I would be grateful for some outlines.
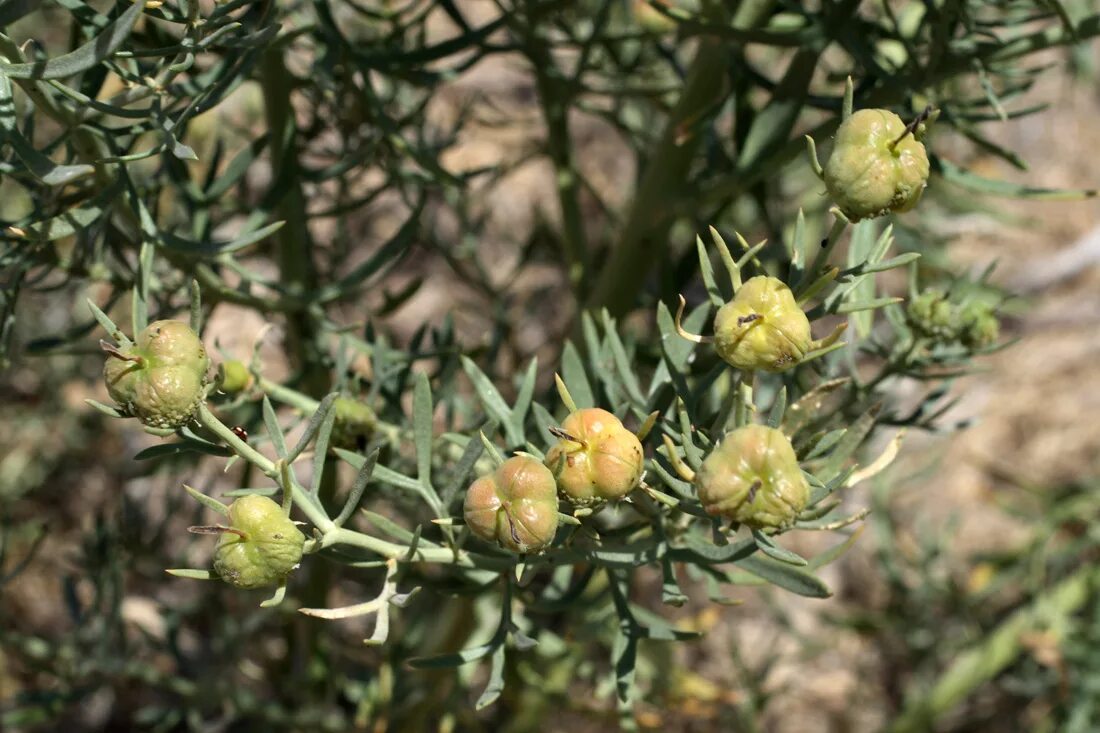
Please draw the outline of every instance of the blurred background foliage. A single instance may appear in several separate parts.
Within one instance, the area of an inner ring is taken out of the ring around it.
[[[95,326],[83,300],[124,311],[140,273],[138,243],[157,245],[150,312],[177,316],[187,308],[192,277],[203,287],[207,343],[246,362],[255,350],[266,377],[318,399],[331,389],[366,397],[383,417],[405,415],[412,365],[433,365],[438,382],[453,385],[470,354],[511,401],[534,356],[539,396],[549,394],[565,337],[583,342],[582,309],[604,307],[624,324],[634,358],[650,367],[661,358],[652,312],[681,293],[705,300],[694,238],[708,227],[787,244],[801,208],[807,232],[825,231],[828,203],[804,158],[804,133],[825,145],[837,122],[845,77],[854,77],[856,106],[890,106],[908,119],[931,104],[943,110],[930,144],[934,175],[920,210],[892,221],[898,252],[922,254],[914,282],[1000,304],[1006,334],[1024,342],[977,362],[987,373],[968,376],[969,354],[944,347],[909,374],[853,315],[853,331],[865,337],[842,357],[873,386],[850,392],[849,420],[884,400],[881,424],[913,425],[906,460],[857,499],[873,510],[852,551],[826,572],[835,597],[822,603],[772,588],[737,589],[738,608],[690,604],[672,614],[678,628],[710,632],[702,643],[639,646],[637,724],[644,729],[703,730],[1091,731],[1100,728],[1100,610],[1097,606],[1097,431],[1090,426],[1100,306],[1090,294],[1094,203],[1059,203],[1088,196],[1095,182],[1096,48],[1100,22],[1094,2],[599,2],[448,0],[115,4],[10,0],[0,5],[0,174],[0,723],[5,730],[604,730],[619,724],[606,661],[611,630],[606,587],[594,586],[591,613],[574,613],[560,643],[508,664],[504,696],[494,708],[473,710],[485,669],[410,671],[404,661],[427,650],[450,651],[493,631],[500,601],[484,593],[410,605],[381,649],[362,646],[369,625],[319,623],[225,587],[166,579],[164,567],[202,566],[210,550],[182,530],[203,514],[178,488],[183,479],[216,492],[248,485],[249,474],[223,479],[218,464],[189,455],[131,460],[157,440],[87,409],[85,397],[103,398]],[[300,594],[337,605],[375,595],[379,576],[316,561]],[[262,435],[258,402],[227,407],[237,425]],[[655,572],[633,588],[639,600],[661,599],[662,578]],[[776,245],[760,251],[762,267],[785,267],[791,252]],[[908,295],[905,277],[884,278],[878,295]],[[938,436],[977,419],[988,422],[947,441]],[[457,390],[445,399],[473,403],[471,392]],[[811,537],[794,549],[823,550]]]

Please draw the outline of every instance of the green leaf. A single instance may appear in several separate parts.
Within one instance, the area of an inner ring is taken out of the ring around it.
[[[464,370],[473,384],[479,398],[487,411],[504,429],[508,442],[511,447],[521,446],[524,442],[522,435],[516,431],[512,418],[512,411],[494,385],[469,357],[463,356],[461,361]]]
[[[316,411],[311,415],[306,429],[291,452],[287,456],[288,462],[292,462],[298,458],[308,445],[315,437],[319,437],[319,432],[324,424],[328,424],[330,432],[333,421],[329,417],[334,403],[339,394],[334,392],[326,396],[319,405]],[[326,434],[324,444],[318,447],[318,456],[324,456],[327,450],[328,435]],[[322,460],[318,457],[314,459],[316,463]],[[332,414],[333,420],[336,415]]]
[[[857,223],[853,229],[849,243],[848,260],[849,267],[855,267],[863,264],[867,261],[876,238],[876,226],[873,220],[865,220]],[[866,276],[861,278],[848,289],[847,297],[854,300],[871,301],[875,299],[875,281],[873,277]],[[859,338],[865,338],[871,331],[874,315],[872,310],[852,312],[848,319]]]
[[[762,557],[753,555],[736,561],[736,565],[752,574],[788,591],[807,597],[820,598],[827,598],[832,594],[822,581],[810,573],[794,566],[768,557]]]
[[[489,678],[485,689],[475,704],[475,710],[481,710],[490,705],[497,700],[503,691],[505,683],[504,678],[505,647],[502,643],[492,652]]]
[[[872,430],[881,409],[881,404],[875,404],[866,411],[847,428],[844,435],[823,465],[816,473],[824,480],[829,481],[839,474],[845,462],[852,456]]]
[[[503,644],[495,639],[489,643],[465,649],[458,652],[412,658],[407,661],[408,666],[415,669],[431,669],[452,668],[464,665],[487,657]]]
[[[572,341],[566,341],[562,352],[561,361],[562,377],[578,408],[587,408],[596,406],[593,391],[588,380],[584,366],[576,347]]]
[[[114,21],[108,24],[101,34],[71,52],[49,60],[13,64],[0,61],[0,72],[12,78],[42,80],[66,78],[90,69],[111,56],[120,47],[130,34],[134,25],[144,9],[144,2],[134,2]],[[119,3],[119,7],[126,4],[127,1]]]
[[[444,508],[448,508],[454,499],[466,486],[467,480],[476,463],[484,451],[484,447],[480,439],[469,439],[462,455],[455,466],[451,482],[444,488],[441,498],[441,502]],[[536,404],[536,408],[541,406]]]
[[[213,498],[185,484],[184,487],[185,491],[193,498],[201,504],[211,510],[224,516],[228,516],[229,512],[229,507]]]
[[[933,170],[941,175],[948,181],[973,191],[980,193],[1011,198],[1018,198],[1049,201],[1057,201],[1078,200],[1100,196],[1100,189],[1051,189],[988,179],[956,166],[943,158],[934,155],[931,162]]]
[[[645,400],[624,346],[618,335],[616,322],[612,319],[609,312],[605,308],[602,312],[602,319],[605,332],[605,337],[621,381],[627,393],[637,407],[644,408]]]
[[[138,461],[158,459],[192,453],[225,457],[233,454],[231,450],[224,447],[192,440],[183,440],[176,442],[157,445],[144,449],[137,453],[133,459]]]
[[[343,526],[357,508],[364,492],[370,480],[379,455],[379,450],[375,449],[366,459],[363,465],[361,466],[340,514],[333,521],[337,527]]]
[[[774,559],[784,563],[796,566],[805,566],[809,563],[799,555],[776,544],[772,538],[757,530],[753,530],[752,534],[756,542],[758,548],[766,555]]]
[[[431,487],[431,468],[433,433],[433,411],[431,390],[427,375],[423,372],[418,372],[414,389],[413,404],[413,416],[414,438],[417,462],[417,475],[420,483],[427,487]]]
[[[282,430],[278,423],[277,417],[269,398],[265,395],[262,402],[262,408],[263,418],[266,430],[275,448],[277,456],[282,459],[286,459],[288,453],[287,448]]]
[[[515,404],[511,411],[513,426],[516,432],[526,439],[525,428],[525,421],[532,402],[537,375],[538,360],[535,356],[530,361],[523,380],[518,391]]]

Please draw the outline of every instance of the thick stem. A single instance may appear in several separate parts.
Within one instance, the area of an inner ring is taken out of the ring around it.
[[[587,284],[588,245],[579,199],[580,183],[575,164],[568,117],[571,99],[569,87],[545,44],[540,39],[532,39],[530,57],[534,71],[542,111],[547,130],[547,153],[554,167],[555,179],[562,219],[562,236],[563,252],[570,282],[576,293],[583,293]]]
[[[587,303],[589,307],[605,307],[614,315],[621,315],[631,307],[641,284],[654,264],[663,260],[674,215],[674,192],[681,190],[702,139],[701,131],[706,128],[706,121],[719,109],[728,89],[726,73],[736,46],[721,38],[703,37],[688,72],[683,91],[666,124],[663,134],[650,155],[625,221],[621,236],[614,246]],[[740,28],[756,26],[772,6],[772,0],[745,0],[738,9],[733,23]],[[726,13],[712,7],[707,12],[719,21]]]

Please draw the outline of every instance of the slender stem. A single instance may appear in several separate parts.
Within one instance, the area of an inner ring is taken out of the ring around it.
[[[805,291],[814,281],[818,275],[818,271],[828,260],[832,252],[839,242],[841,236],[849,221],[834,208],[836,218],[828,235],[816,252],[811,262],[807,267],[795,289],[796,296]]]
[[[294,481],[287,481],[283,478],[279,465],[254,449],[245,441],[241,439],[227,426],[211,413],[205,404],[200,404],[198,418],[200,423],[219,437],[240,456],[257,467],[267,475],[280,483],[284,491],[288,491],[294,502],[313,525],[324,534],[329,532],[336,527],[322,507],[316,502]]]
[[[737,414],[737,426],[742,427],[749,424],[752,420],[752,416],[755,410],[754,401],[754,390],[755,372],[743,372],[740,380],[737,386],[738,392],[736,404]]]

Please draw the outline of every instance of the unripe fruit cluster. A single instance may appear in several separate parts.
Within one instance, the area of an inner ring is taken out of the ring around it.
[[[236,500],[229,507],[229,530],[221,534],[214,556],[214,570],[222,579],[238,588],[251,589],[280,585],[301,560],[305,537],[279,504],[266,497],[255,495],[247,495]]]
[[[463,516],[465,523],[476,536],[517,553],[531,553],[544,549],[552,543],[558,527],[558,495],[553,475],[541,462],[529,456],[515,456],[505,461],[493,472],[480,477],[471,484],[465,496]]]
[[[756,529],[780,529],[790,526],[807,505],[810,493],[808,483],[800,468],[795,452],[788,438],[780,430],[760,425],[748,425],[730,432],[706,458],[695,477],[695,484],[701,504],[707,513],[720,516]]]
[[[831,198],[850,221],[881,216],[891,212],[904,212],[914,207],[921,197],[929,176],[929,163],[925,147],[907,128],[898,115],[883,109],[864,109],[854,113],[840,125],[835,138],[834,148],[824,168],[824,181]]]
[[[624,427],[620,420],[610,412],[597,408],[584,408],[571,413],[563,422],[559,440],[547,454],[545,463],[554,473],[563,496],[574,506],[595,506],[624,497],[638,485],[644,468],[644,456],[641,444],[636,435]]]
[[[138,418],[148,427],[174,429],[186,424],[202,401],[210,362],[205,349],[197,334],[184,322],[169,320],[152,322],[138,335],[134,344],[126,349],[111,350],[105,363],[104,376],[108,392],[112,398],[125,412]]]

